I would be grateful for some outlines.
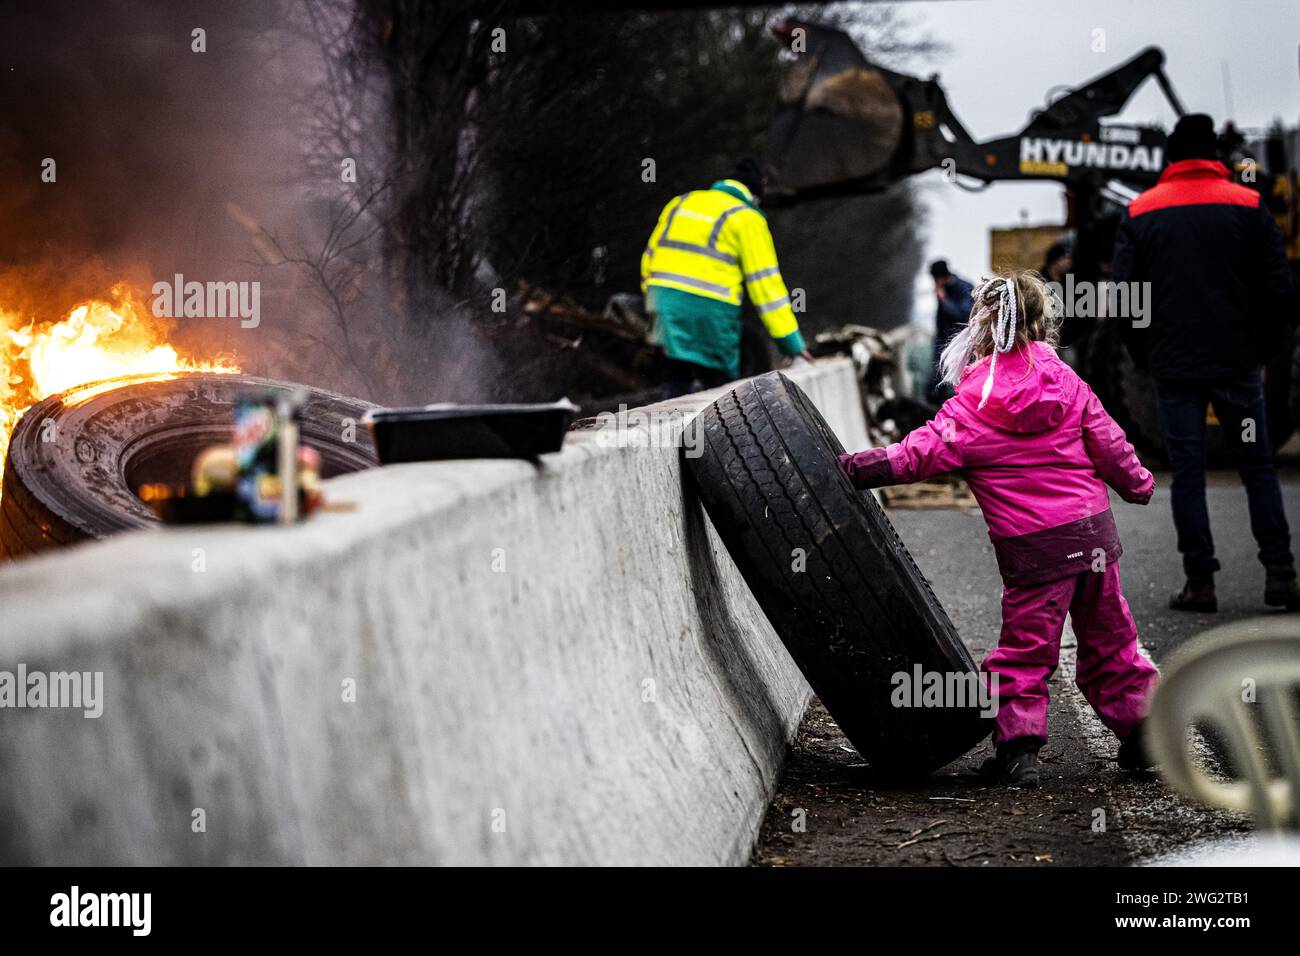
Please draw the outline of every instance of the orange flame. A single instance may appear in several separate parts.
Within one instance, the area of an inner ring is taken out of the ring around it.
[[[11,434],[23,412],[36,402],[71,387],[129,374],[155,373],[161,380],[185,371],[238,372],[240,367],[224,358],[209,362],[183,357],[166,341],[174,324],[171,319],[155,317],[124,284],[112,288],[109,301],[93,299],[77,305],[60,321],[37,324],[0,307],[0,476],[2,472]]]

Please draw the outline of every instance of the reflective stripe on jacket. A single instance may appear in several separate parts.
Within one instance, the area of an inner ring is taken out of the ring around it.
[[[666,205],[644,251],[641,266],[642,289],[650,298],[657,322],[664,326],[656,332],[671,357],[716,367],[737,374],[739,355],[731,356],[733,339],[738,349],[742,289],[754,304],[767,329],[786,355],[796,355],[805,348],[778,263],[771,234],[764,216],[753,204],[749,189],[735,180],[722,180],[706,190],[693,191],[677,197]],[[671,290],[732,307],[728,310],[700,303],[696,312],[711,319],[707,323],[690,315],[692,300],[677,295],[651,296],[655,290]],[[668,309],[654,310],[655,302],[670,304]],[[688,337],[680,327],[684,323],[691,326]]]

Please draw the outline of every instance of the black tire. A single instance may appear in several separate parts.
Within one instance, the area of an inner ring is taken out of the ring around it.
[[[249,392],[273,392],[302,388],[288,383],[239,375],[186,374],[162,381],[129,381],[105,391],[101,382],[81,386],[44,400],[27,411],[13,432],[5,467],[0,505],[0,556],[17,556],[158,523],[153,510],[135,494],[143,482],[185,483],[194,457],[205,446],[229,441],[235,399]],[[320,389],[307,388],[301,427],[302,441],[321,452],[323,478],[377,465],[371,438],[360,424],[350,428],[373,405]]]
[[[918,664],[924,674],[975,675],[975,664],[930,587],[873,496],[853,489],[836,463],[843,448],[818,411],[795,384],[776,372],[742,383],[702,413],[703,454],[686,462],[709,516],[763,610],[817,694],[853,744],[875,770],[891,775],[922,775],[967,752],[992,729],[973,700],[967,706],[895,707],[891,700],[896,673],[911,675]],[[806,557],[804,570],[796,570],[797,548]]]

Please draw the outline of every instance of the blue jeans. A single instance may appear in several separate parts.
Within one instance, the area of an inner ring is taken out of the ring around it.
[[[1205,448],[1207,403],[1212,403],[1223,432],[1225,444],[1247,492],[1251,529],[1259,548],[1258,557],[1265,566],[1291,566],[1290,536],[1267,428],[1264,392],[1259,368],[1232,378],[1209,381],[1156,381],[1159,421],[1172,471],[1172,505],[1178,545],[1187,577],[1205,577],[1218,570],[1205,495]]]

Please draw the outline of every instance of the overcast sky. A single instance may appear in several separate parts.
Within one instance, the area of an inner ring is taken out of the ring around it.
[[[1294,126],[1300,118],[1300,0],[943,0],[901,4],[900,14],[948,48],[936,63],[911,63],[910,71],[923,75],[937,70],[953,111],[978,141],[1018,132],[1052,86],[1078,85],[1154,44],[1165,50],[1167,74],[1188,111],[1209,112],[1220,125],[1232,106],[1231,116],[1242,129],[1265,127],[1277,117]],[[1018,224],[1024,214],[1032,225],[1064,221],[1062,189],[1048,184],[1000,183],[977,195],[961,191],[932,172],[917,178],[928,213],[926,258],[947,257],[955,271],[971,277],[988,268],[988,228]],[[1175,116],[1154,81],[1148,79],[1117,119],[1136,122],[1158,122],[1169,128]],[[927,295],[918,301],[918,312],[930,320],[934,310],[928,275],[920,275],[917,286]],[[1105,30],[1105,52],[1093,52],[1094,30]],[[1231,92],[1225,93],[1224,64]]]

